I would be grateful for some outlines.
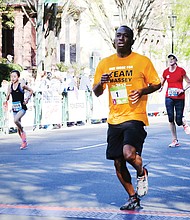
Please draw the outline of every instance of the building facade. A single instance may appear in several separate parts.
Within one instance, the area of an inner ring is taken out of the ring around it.
[[[22,9],[23,5],[17,4],[11,5],[14,9],[14,28],[12,29],[6,29],[2,28],[2,24],[3,14],[1,14],[0,25],[0,57],[7,58],[8,55],[12,55],[14,63],[20,64],[23,67],[35,67],[36,63],[36,32],[35,28],[31,22],[35,20],[32,17],[28,18]]]

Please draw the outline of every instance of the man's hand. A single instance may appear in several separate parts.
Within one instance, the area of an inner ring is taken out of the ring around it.
[[[103,94],[103,85],[104,83],[108,83],[110,79],[111,73],[109,74],[106,73],[102,75],[99,83],[94,86],[93,90],[95,95],[98,97]]]
[[[106,74],[108,73],[104,74],[103,74],[101,78],[101,84],[108,83],[110,79],[111,74]]]
[[[140,90],[131,90],[129,96],[129,100],[132,101],[132,104],[136,104],[134,103],[138,102],[142,95],[142,91]]]

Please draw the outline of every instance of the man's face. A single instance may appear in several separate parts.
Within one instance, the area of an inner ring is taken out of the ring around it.
[[[133,43],[133,39],[131,33],[128,29],[124,27],[122,27],[118,28],[118,29],[115,36],[115,46],[117,50],[130,50]]]
[[[171,66],[172,66],[176,64],[177,63],[177,59],[173,56],[170,56],[168,59],[170,67]]]

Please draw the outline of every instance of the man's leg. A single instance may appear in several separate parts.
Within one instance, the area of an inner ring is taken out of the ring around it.
[[[136,152],[136,151],[135,147],[134,147],[130,145],[124,145],[123,150],[124,159],[129,163],[136,169],[137,173],[137,175],[142,175],[143,173],[143,168],[141,155],[140,157]]]
[[[133,210],[138,207],[140,207],[140,199],[138,198],[131,181],[131,176],[128,169],[126,165],[126,161],[122,158],[118,158],[120,159],[115,159],[114,164],[116,169],[116,173],[118,178],[125,189],[129,196],[128,202],[120,207],[120,210]]]
[[[123,153],[125,160],[133,166],[137,172],[137,193],[139,197],[141,197],[147,194],[148,190],[148,173],[147,169],[143,167],[142,158],[141,156],[136,153],[136,148],[130,145],[124,145],[123,149]]]
[[[123,186],[129,195],[129,196],[133,196],[135,193],[135,191],[131,181],[131,176],[128,169],[126,165],[126,161],[122,158],[119,158],[114,160],[114,164],[116,171],[117,176]]]

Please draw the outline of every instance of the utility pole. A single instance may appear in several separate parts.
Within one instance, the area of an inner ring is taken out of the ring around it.
[[[76,27],[76,62],[79,64],[81,64],[81,59],[80,55],[81,51],[79,50],[81,50],[80,45],[80,27],[81,17],[81,13],[86,9],[82,7],[79,7],[79,9],[78,7],[73,15],[73,20],[75,21]]]
[[[81,64],[80,53],[81,53],[80,48],[80,17],[78,21],[76,21],[76,26],[77,30],[76,28],[77,33],[76,31],[76,38],[77,36],[76,41],[76,62],[79,64]]]
[[[66,65],[70,64],[70,17],[68,16],[65,21],[65,63]]]

